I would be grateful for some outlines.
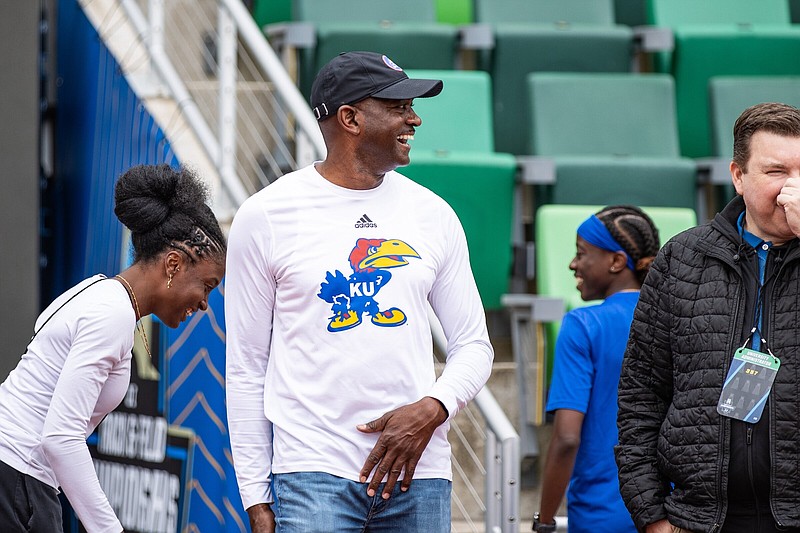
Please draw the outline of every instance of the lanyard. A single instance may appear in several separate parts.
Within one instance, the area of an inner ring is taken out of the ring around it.
[[[762,343],[766,346],[767,342],[763,335],[761,330],[764,304],[764,291],[763,272],[762,270],[760,283],[757,291],[756,300],[756,304],[753,317],[754,323],[749,336],[745,341],[745,346],[749,338],[752,339],[752,349],[759,350]]]
[[[752,338],[752,349],[759,350],[762,338],[761,330],[764,305],[764,291],[766,271],[766,264],[768,256],[772,243],[764,240],[749,232],[744,227],[745,212],[742,213],[737,221],[737,225],[740,235],[745,243],[751,246],[756,253],[757,259],[757,275],[758,289],[756,295],[756,304],[754,312],[754,322],[753,329],[748,337],[746,341]]]

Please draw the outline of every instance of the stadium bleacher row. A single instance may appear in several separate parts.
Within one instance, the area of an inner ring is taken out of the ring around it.
[[[745,107],[765,100],[800,104],[800,0],[456,0],[412,0],[399,4],[386,0],[258,0],[253,5],[254,15],[274,45],[281,50],[305,95],[316,71],[340,51],[359,49],[382,51],[415,76],[443,78],[446,90],[433,101],[414,102],[424,123],[415,138],[411,164],[403,172],[449,200],[465,226],[476,278],[487,310],[498,309],[514,275],[536,280],[534,292],[565,298],[568,309],[577,304],[573,285],[549,281],[550,272],[536,253],[535,270],[523,260],[535,241],[537,251],[560,241],[544,237],[540,227],[552,227],[546,206],[595,206],[629,203],[656,209],[659,220],[682,220],[681,224],[664,226],[662,238],[709,216],[734,194],[725,171],[731,154],[733,121]],[[577,219],[559,236],[569,257]],[[570,276],[563,257],[560,276]],[[585,207],[569,212],[586,213]]]

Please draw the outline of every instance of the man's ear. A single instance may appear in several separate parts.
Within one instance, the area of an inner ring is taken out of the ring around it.
[[[731,161],[730,166],[730,172],[733,184],[738,195],[742,195],[743,187],[743,176],[746,172],[734,161]]]
[[[355,135],[360,134],[360,124],[357,115],[357,110],[354,106],[346,105],[341,105],[337,111],[336,118],[341,126],[344,130]]]

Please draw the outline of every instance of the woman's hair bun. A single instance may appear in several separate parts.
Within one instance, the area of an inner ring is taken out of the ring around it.
[[[117,182],[115,190],[115,206],[114,211],[120,221],[134,233],[146,234],[162,226],[174,215],[183,214],[193,219],[192,212],[205,203],[207,192],[200,182],[185,170],[178,171],[165,164],[159,165],[140,165],[131,168],[122,175]]]
[[[173,168],[165,164],[155,165],[141,165],[130,168],[118,179],[115,189],[115,213],[121,222],[130,229],[135,261],[148,261],[157,258],[164,250],[175,248],[178,243],[189,241],[201,230],[215,245],[217,259],[223,258],[226,249],[225,238],[211,208],[207,205],[208,189],[204,182],[191,170],[185,167]]]

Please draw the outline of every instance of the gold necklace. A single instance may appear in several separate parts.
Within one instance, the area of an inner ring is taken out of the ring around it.
[[[152,355],[150,350],[147,336],[144,330],[144,327],[141,323],[141,314],[136,296],[129,282],[119,274],[114,277],[122,281],[130,295],[133,302],[136,314],[137,324],[137,329],[143,342],[146,352],[152,361]]]

